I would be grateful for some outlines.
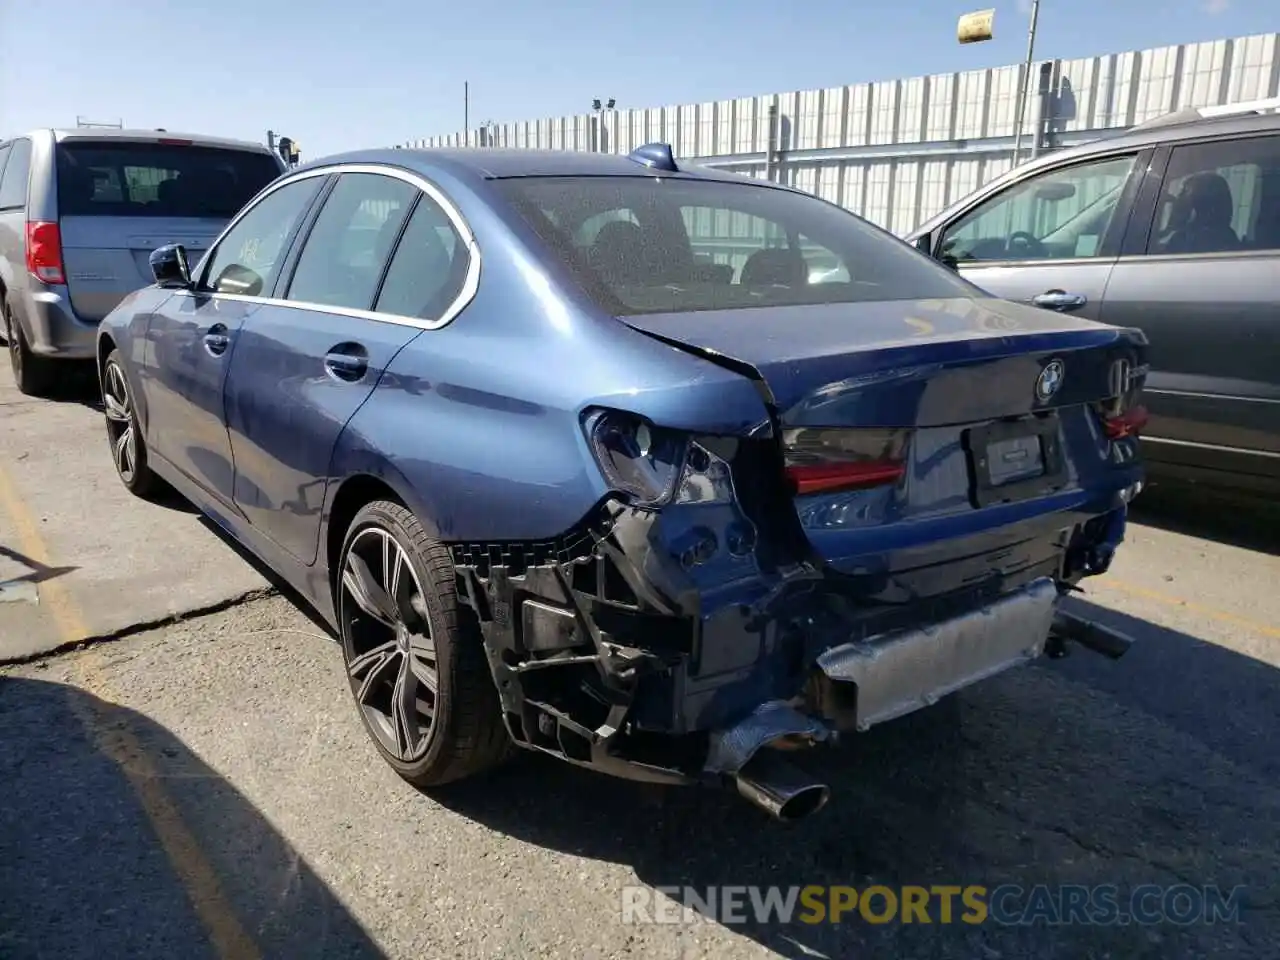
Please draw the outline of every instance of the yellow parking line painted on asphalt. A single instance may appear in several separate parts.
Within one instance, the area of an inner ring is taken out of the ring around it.
[[[223,960],[260,960],[260,950],[244,929],[223,892],[217,876],[165,788],[163,778],[130,727],[109,724],[100,711],[73,700],[75,712],[101,750],[115,762],[133,788],[150,823],[187,894],[219,957]],[[0,465],[0,507],[13,524],[21,550],[35,563],[52,566],[52,560],[36,521]],[[48,609],[62,639],[70,644],[89,636],[83,616],[65,584],[51,578],[38,584],[41,606]],[[105,701],[114,702],[107,681],[97,673],[100,657],[90,649],[74,669],[80,684]]]
[[[1168,606],[1195,613],[1208,618],[1247,629],[1267,637],[1280,639],[1280,628],[1268,625],[1224,611],[1209,607],[1168,594],[1142,587],[1109,576],[1100,579],[1095,586],[1150,600]]]

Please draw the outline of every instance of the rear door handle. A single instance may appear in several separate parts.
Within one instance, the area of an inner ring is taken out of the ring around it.
[[[324,366],[329,375],[344,382],[359,382],[368,371],[368,357],[365,349],[357,344],[342,344],[332,349],[324,358]]]
[[[1068,293],[1059,289],[1053,289],[1032,298],[1031,303],[1038,307],[1062,311],[1075,310],[1087,304],[1087,299],[1084,295]]]
[[[203,336],[203,340],[206,351],[213,356],[221,356],[227,349],[230,343],[230,338],[227,332],[227,327],[220,323],[212,326]]]

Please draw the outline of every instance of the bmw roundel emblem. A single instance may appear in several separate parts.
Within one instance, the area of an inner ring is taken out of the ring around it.
[[[1040,373],[1035,385],[1036,397],[1042,402],[1047,401],[1055,395],[1061,386],[1065,373],[1063,361],[1055,359],[1046,365]]]

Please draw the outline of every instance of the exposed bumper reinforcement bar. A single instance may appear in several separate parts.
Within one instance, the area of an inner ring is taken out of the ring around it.
[[[906,632],[833,647],[819,656],[816,664],[827,684],[822,684],[821,711],[841,727],[855,727],[859,732],[932,704],[944,696],[1042,655],[1049,636],[1060,594],[1055,582],[1045,577],[988,606],[936,624]]]
[[[1052,629],[1053,638],[1058,641],[1073,641],[1088,649],[1114,660],[1120,659],[1132,647],[1134,640],[1131,636],[1082,613],[1061,607],[1055,614]]]

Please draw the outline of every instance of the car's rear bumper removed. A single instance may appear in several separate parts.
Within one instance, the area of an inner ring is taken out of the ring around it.
[[[1076,641],[1112,656],[1123,654],[1127,639],[1070,611],[1060,599],[1081,576],[1104,571],[1124,531],[1126,506],[1120,497],[1103,508],[1061,516],[1058,528],[955,566],[953,582],[969,584],[905,603],[885,603],[885,583],[833,573],[821,563],[802,562],[698,590],[688,568],[698,560],[681,554],[658,514],[607,501],[582,528],[553,542],[453,546],[461,597],[477,616],[509,732],[518,744],[614,775],[662,783],[730,782],[756,804],[784,820],[819,808],[827,790],[786,765],[774,748],[833,741],[842,731],[859,731],[919,709],[954,691]]]

